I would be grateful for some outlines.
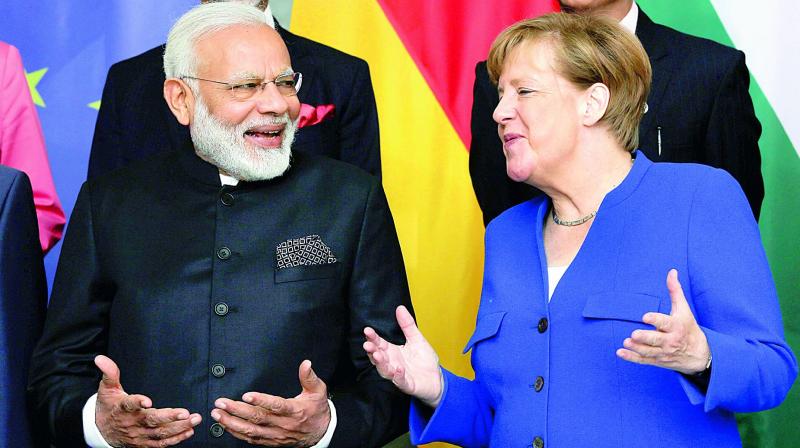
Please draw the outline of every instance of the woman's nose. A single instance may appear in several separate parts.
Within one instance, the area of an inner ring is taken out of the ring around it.
[[[516,112],[513,99],[510,97],[513,95],[505,95],[501,97],[499,102],[493,113],[493,118],[495,122],[499,124],[503,124],[511,119],[515,116]]]

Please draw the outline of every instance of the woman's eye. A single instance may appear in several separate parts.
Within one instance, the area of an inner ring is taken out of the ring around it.
[[[517,94],[521,96],[526,96],[531,94],[535,92],[535,90],[531,89],[521,88],[517,90]]]

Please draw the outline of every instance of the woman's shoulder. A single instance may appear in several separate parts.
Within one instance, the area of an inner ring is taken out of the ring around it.
[[[678,163],[660,162],[658,163],[653,163],[647,173],[650,183],[661,184],[668,184],[680,189],[696,190],[701,187],[705,189],[710,188],[716,190],[720,189],[725,190],[732,190],[740,189],[738,182],[726,171],[722,169],[696,163]]]
[[[521,224],[526,225],[534,222],[541,207],[547,207],[548,198],[545,194],[541,194],[536,197],[507,209],[496,217],[487,225],[486,232],[495,232],[508,227],[516,227]]]

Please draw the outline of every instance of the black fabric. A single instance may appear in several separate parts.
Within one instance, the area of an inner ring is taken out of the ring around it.
[[[39,416],[60,446],[78,446],[82,438],[80,407],[97,389],[100,376],[92,361],[95,354],[107,354],[120,365],[122,386],[129,392],[151,396],[156,407],[183,407],[201,414],[204,420],[184,446],[246,446],[228,434],[216,439],[209,435],[214,400],[220,397],[238,398],[249,390],[290,397],[299,393],[298,367],[303,359],[310,359],[317,374],[327,384],[339,413],[332,447],[378,446],[407,431],[409,400],[389,382],[379,378],[362,348],[364,327],[370,325],[393,342],[402,342],[402,336],[393,312],[400,303],[410,307],[408,288],[394,225],[379,180],[348,164],[315,155],[294,154],[290,171],[274,180],[221,187],[217,170],[186,149],[160,154],[83,185],[64,242],[43,337],[34,354],[30,391]],[[296,266],[290,282],[277,276],[276,249],[283,241],[315,234],[329,247],[339,266],[326,275],[300,272],[317,266]],[[210,370],[215,363],[225,366],[225,375],[217,379]],[[226,314],[214,312],[220,302],[226,303]]]
[[[691,36],[653,22],[640,8],[636,32],[649,56],[653,71],[653,80],[646,113],[640,125],[640,148],[653,162],[695,162],[725,169],[739,182],[747,197],[755,217],[759,216],[764,194],[761,160],[758,143],[762,128],[756,117],[749,91],[749,75],[742,52],[705,39]],[[505,210],[542,192],[528,185],[514,182],[506,176],[505,160],[492,113],[499,102],[496,87],[489,80],[485,62],[479,62],[476,68],[471,126],[472,134],[469,161],[471,179],[486,224]],[[659,154],[659,132],[661,141]]]
[[[6,429],[0,433],[0,446],[17,447],[39,446],[34,428],[26,410],[25,388],[32,351],[41,332],[45,311],[47,290],[32,191],[29,181],[25,173],[0,165],[0,366],[0,421]]]

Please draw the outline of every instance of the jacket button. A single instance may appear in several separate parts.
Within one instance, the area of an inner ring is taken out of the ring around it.
[[[537,328],[539,333],[543,333],[547,330],[548,326],[548,322],[547,318],[544,317],[539,320]]]
[[[536,392],[540,392],[543,388],[544,384],[544,378],[541,376],[537,376],[534,383],[534,388]]]
[[[228,192],[225,192],[220,195],[220,199],[222,204],[226,206],[232,206],[234,203],[234,195]]]
[[[225,316],[229,311],[229,306],[224,302],[220,302],[216,304],[215,303],[214,310],[215,314],[219,316]]]
[[[222,425],[218,423],[215,423],[211,425],[209,429],[210,433],[213,437],[218,438],[222,436],[225,430],[224,429]]]
[[[222,260],[226,260],[230,258],[232,251],[228,248],[223,246],[219,250],[218,248],[217,254],[218,258]]]
[[[224,365],[220,364],[214,364],[211,369],[211,372],[214,377],[219,378],[223,377],[225,375],[226,371]]]
[[[537,436],[538,437],[535,437],[532,444],[534,448],[544,448],[544,441],[541,437]]]

